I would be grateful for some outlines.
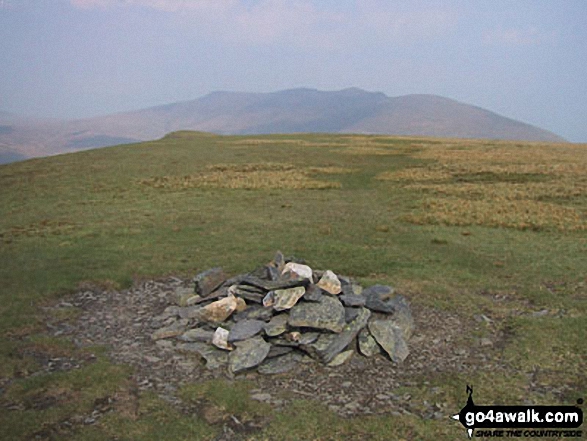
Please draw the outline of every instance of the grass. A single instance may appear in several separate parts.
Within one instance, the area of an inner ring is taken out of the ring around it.
[[[587,147],[583,145],[452,140],[354,135],[280,135],[245,137],[226,137],[180,131],[153,142],[88,151],[0,166],[0,397],[0,438],[25,440],[35,435],[64,439],[214,439],[220,426],[181,412],[152,395],[134,393],[127,368],[110,364],[98,350],[94,359],[62,338],[51,337],[46,322],[76,320],[76,308],[56,309],[46,308],[67,294],[91,282],[115,289],[129,286],[134,278],[157,277],[167,274],[188,275],[218,265],[235,274],[266,262],[277,249],[306,259],[311,265],[356,277],[363,283],[391,283],[414,304],[454,311],[467,320],[483,312],[506,337],[498,351],[501,361],[512,370],[507,373],[488,370],[426,379],[431,385],[405,388],[419,400],[437,399],[454,412],[462,408],[465,384],[474,382],[479,403],[520,403],[523,398],[545,404],[571,404],[587,394],[585,376],[587,349],[584,333],[587,310],[587,172]],[[462,429],[448,421],[423,420],[411,415],[341,419],[318,402],[299,402],[277,413],[247,399],[250,383],[239,382],[186,385],[182,399],[196,407],[206,404],[246,420],[263,422],[263,428],[244,434],[251,439],[454,439],[463,436]],[[62,425],[86,414],[97,403],[114,395],[135,410],[109,413],[97,425]],[[60,356],[81,360],[80,368],[69,372],[45,373],[43,359]],[[533,317],[532,312],[548,309],[547,316]],[[431,387],[439,388],[438,396],[431,395]]]

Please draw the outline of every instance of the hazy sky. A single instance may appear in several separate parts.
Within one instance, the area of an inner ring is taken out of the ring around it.
[[[437,94],[482,107],[552,131],[574,142],[587,142],[587,0],[451,0],[444,1],[324,0],[0,0],[0,110],[29,115],[73,118],[91,116],[192,99],[217,90],[268,92],[304,86],[331,91],[353,86],[394,96],[415,93]]]

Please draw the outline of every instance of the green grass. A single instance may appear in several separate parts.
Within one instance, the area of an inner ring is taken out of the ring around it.
[[[46,321],[75,320],[76,310],[47,314],[42,309],[87,281],[117,288],[128,287],[136,277],[157,277],[167,274],[190,275],[213,266],[222,266],[231,273],[244,272],[271,259],[275,249],[304,258],[313,266],[356,277],[364,283],[389,283],[405,293],[412,303],[450,310],[470,321],[475,313],[490,315],[507,336],[500,355],[516,375],[482,371],[471,378],[460,376],[435,379],[446,404],[460,410],[466,382],[475,382],[481,402],[527,397],[532,374],[540,384],[565,386],[564,396],[530,393],[531,400],[563,402],[585,396],[587,345],[583,339],[587,309],[587,241],[584,230],[547,229],[529,230],[480,224],[448,225],[433,221],[417,224],[406,221],[422,210],[431,190],[444,187],[412,188],[400,180],[377,179],[417,167],[434,171],[456,154],[467,156],[462,182],[451,180],[449,190],[461,198],[459,186],[474,183],[476,192],[495,184],[501,193],[509,190],[504,185],[533,185],[551,181],[532,160],[534,147],[556,173],[556,157],[578,174],[565,177],[565,186],[585,185],[576,165],[584,166],[587,156],[586,146],[554,147],[517,144],[510,146],[524,152],[519,172],[495,163],[494,150],[507,150],[510,144],[448,140],[334,135],[284,135],[245,137],[223,137],[182,131],[155,142],[100,149],[0,166],[0,336],[0,376],[3,382],[0,403],[13,402],[15,409],[1,412],[2,439],[25,439],[44,430],[56,430],[59,422],[88,410],[94,401],[130,388],[125,368],[108,364],[103,357],[67,374],[33,374],[41,369],[35,353],[83,356],[78,350],[46,336]],[[260,439],[454,439],[463,434],[447,421],[423,421],[411,416],[340,419],[319,403],[305,402],[273,415],[263,430],[246,436]],[[219,429],[200,419],[183,414],[154,397],[140,395],[137,414],[111,413],[98,425],[58,433],[58,438],[87,439],[212,439]],[[324,188],[280,188],[273,174],[269,188],[223,188],[214,184],[154,188],[143,181],[166,177],[173,182],[205,176],[213,166],[232,164],[232,170],[247,170],[248,164],[290,164],[309,172],[309,179],[325,183]],[[184,391],[185,401],[208,401],[242,416],[249,403],[246,386],[237,382],[228,386],[190,385]],[[587,198],[579,190],[551,200],[580,214],[574,225],[584,225],[587,214]],[[56,404],[39,411],[31,403],[49,396]],[[252,406],[249,418],[266,418],[267,408]],[[537,319],[527,315],[544,308],[554,313]],[[498,303],[487,293],[505,295],[509,302]],[[426,397],[427,391],[412,389],[411,394]],[[332,167],[353,170],[334,174]]]

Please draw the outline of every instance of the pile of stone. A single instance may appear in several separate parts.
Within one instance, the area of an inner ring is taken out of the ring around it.
[[[286,258],[279,251],[270,263],[252,272],[229,278],[221,268],[214,268],[196,275],[191,286],[179,288],[175,293],[176,305],[170,306],[153,322],[158,329],[152,334],[152,340],[177,339],[176,349],[196,353],[205,358],[208,369],[217,369],[227,365],[230,372],[237,373],[255,368],[262,374],[273,374],[287,372],[310,357],[329,366],[337,366],[346,362],[357,352],[368,358],[380,353],[399,364],[409,355],[407,343],[413,331],[414,323],[408,303],[402,295],[394,295],[394,289],[388,286],[376,285],[364,289],[352,279],[326,271],[314,270],[296,258]]]

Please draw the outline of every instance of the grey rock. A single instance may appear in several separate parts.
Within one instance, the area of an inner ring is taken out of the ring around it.
[[[206,362],[206,368],[209,370],[216,370],[227,365],[229,356],[227,352],[222,351],[204,343],[182,343],[176,346],[177,350],[185,352],[194,352],[200,355]]]
[[[280,276],[281,273],[279,269],[273,266],[267,266],[267,268],[268,280],[272,281],[276,281],[279,280]]]
[[[390,300],[394,292],[394,288],[384,285],[373,285],[363,291],[363,295],[366,299],[366,307],[374,311],[388,313],[394,313],[394,304]]]
[[[327,366],[332,367],[340,366],[341,365],[347,362],[353,355],[355,351],[353,350],[347,350],[347,351],[339,353],[329,362],[328,361]]]
[[[290,288],[298,286],[307,286],[309,283],[309,281],[305,279],[291,279],[281,278],[274,281],[265,280],[251,275],[247,275],[239,282],[239,286],[248,285],[263,289],[263,290],[268,291],[279,289],[283,289]]]
[[[286,354],[291,352],[295,349],[294,348],[289,346],[284,346],[272,345],[267,357],[268,358],[278,357]]]
[[[361,295],[349,294],[344,294],[339,296],[339,300],[346,306],[351,307],[365,306],[366,302],[366,298],[365,297]]]
[[[300,348],[307,352],[311,357],[317,360],[322,361],[322,355],[333,342],[336,338],[337,334],[321,334],[318,339],[314,342],[310,344],[305,345],[301,345]]]
[[[288,372],[296,368],[298,364],[303,358],[302,354],[294,352],[287,353],[288,354],[274,358],[267,359],[265,362],[258,367],[258,372],[261,374],[268,375],[279,374],[283,373]]]
[[[229,356],[229,367],[231,372],[236,373],[252,368],[261,364],[266,357],[270,349],[271,345],[265,341],[262,337],[259,336],[235,343],[236,348]]]
[[[371,314],[369,310],[365,308],[360,308],[357,317],[351,322],[345,325],[343,329],[333,340],[324,351],[319,354],[324,363],[329,363],[353,341],[359,332],[366,326]]]
[[[368,323],[369,330],[374,338],[390,357],[393,361],[398,363],[404,361],[409,354],[409,350],[403,336],[403,331],[388,320],[374,320]]]
[[[265,324],[265,331],[266,335],[270,337],[274,337],[282,334],[287,331],[287,323],[289,318],[287,314],[280,314],[273,317],[269,322]]]
[[[393,324],[402,330],[403,336],[406,341],[412,336],[415,325],[408,302],[403,296],[397,294],[390,302],[393,306],[394,311],[392,315],[389,319]]]
[[[307,345],[315,342],[319,338],[321,334],[318,332],[304,332],[306,333],[301,333],[298,340],[297,340],[300,345]]]
[[[367,328],[363,328],[358,335],[358,344],[359,352],[363,355],[367,357],[371,357],[380,353],[381,351],[380,347]]]
[[[258,320],[246,319],[236,323],[231,329],[228,336],[228,342],[234,342],[248,339],[260,333],[264,328],[265,322]]]
[[[190,298],[195,296],[195,294],[193,290],[193,288],[183,287],[177,287],[174,293],[176,303],[180,306],[187,306],[187,300]]]
[[[358,315],[360,310],[359,308],[353,307],[345,307],[345,322],[348,323],[352,322]]]
[[[303,298],[303,300],[309,301],[312,302],[320,302],[324,296],[321,289],[317,286],[315,284],[311,284],[306,288],[306,292]]]
[[[273,316],[273,312],[271,308],[265,308],[259,305],[252,305],[243,311],[235,313],[233,317],[235,321],[239,321],[247,319],[250,319],[266,321],[270,320]]]
[[[291,309],[305,293],[306,289],[302,286],[292,288],[282,289],[273,291],[274,301],[273,308],[277,311],[281,311]]]
[[[214,333],[215,332],[200,328],[194,328],[196,329],[191,329],[183,333],[179,338],[181,340],[185,342],[198,342],[211,343]]]
[[[205,297],[211,293],[219,287],[222,283],[226,281],[227,277],[222,268],[213,268],[203,272],[195,276],[193,280],[195,284],[195,292],[201,296]]]
[[[151,339],[155,341],[157,340],[179,336],[184,332],[189,321],[186,319],[179,319],[168,326],[157,330],[151,335]]]
[[[320,303],[299,303],[290,310],[289,321],[289,326],[300,327],[309,327],[319,329],[326,329],[335,332],[341,332],[345,324],[345,312],[344,308],[338,299],[331,297],[325,296]]]
[[[277,251],[271,263],[279,272],[281,274],[282,271],[285,264],[285,258],[283,254],[279,251]]]
[[[188,307],[183,307],[179,308],[178,313],[179,317],[183,319],[196,319],[200,317],[200,312],[202,308],[201,306],[186,306]]]

